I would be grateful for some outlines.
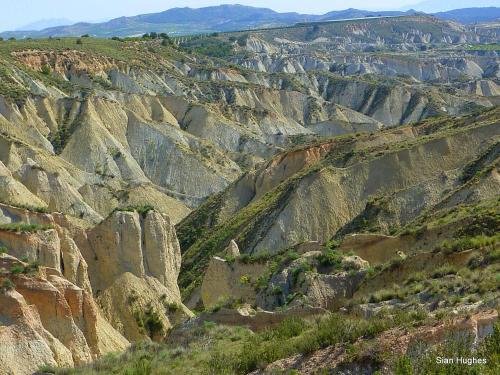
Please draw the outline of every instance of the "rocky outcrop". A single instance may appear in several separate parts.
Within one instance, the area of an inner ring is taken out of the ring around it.
[[[0,246],[5,247],[10,255],[47,268],[54,271],[47,280],[58,288],[82,289],[87,302],[97,311],[91,295],[95,295],[104,314],[97,314],[94,330],[107,332],[113,326],[131,341],[145,340],[149,337],[159,340],[165,336],[171,326],[190,316],[191,312],[182,305],[177,280],[180,267],[180,250],[175,231],[168,217],[155,211],[140,213],[133,211],[118,211],[96,226],[92,227],[64,215],[39,213],[0,204],[0,219],[2,224],[11,224],[11,230],[0,230]],[[158,318],[162,329],[150,331],[146,325],[154,318]],[[103,339],[102,347],[113,346],[113,341]],[[42,295],[40,288],[34,288],[33,295]],[[70,297],[82,300],[78,302],[82,306],[83,297]],[[96,351],[94,358],[101,355]]]
[[[180,250],[175,230],[168,217],[152,210],[143,214],[137,212],[117,211],[87,233],[88,245],[84,246],[84,255],[93,271],[90,278],[94,291],[102,291],[113,285],[122,274],[129,272],[140,278],[148,276],[155,278],[175,295],[179,296],[177,281],[181,259]]]
[[[33,212],[11,206],[0,204],[0,223],[15,225],[13,230],[0,230],[0,245],[6,247],[12,256],[32,262],[36,262],[42,266],[53,268],[62,274],[66,279],[90,293],[92,292],[88,276],[88,269],[87,264],[67,229],[57,224],[53,215]],[[33,225],[35,230],[23,231],[22,225]],[[18,229],[14,228],[19,225]]]
[[[348,272],[344,271],[334,275],[312,274],[306,277],[304,284],[301,288],[308,304],[317,307],[321,307],[330,310],[334,310],[343,306],[346,302],[350,300],[362,281],[364,280],[365,272]]]
[[[267,287],[260,291],[257,296],[257,305],[266,309],[275,309],[279,306],[308,306],[330,310],[338,309],[346,303],[354,294],[365,277],[369,263],[357,256],[351,256],[343,257],[338,267],[334,267],[322,265],[319,260],[322,252],[314,250],[305,252],[297,259],[288,264],[270,277]]]
[[[237,243],[233,240],[231,240],[229,244],[226,248],[223,255],[227,257],[237,258],[238,257],[241,255]]]
[[[138,277],[131,273],[127,272],[119,276],[112,285],[100,293],[97,300],[107,321],[128,339],[132,342],[137,342],[149,339],[160,341],[166,337],[170,329],[193,315],[181,302],[178,293],[169,289],[157,279],[153,277]]]
[[[88,362],[108,352],[125,349],[128,345],[128,341],[103,320],[90,294],[68,281],[55,269],[43,267],[37,269],[8,255],[0,255],[0,281],[2,288],[0,295],[0,317],[2,324],[0,331],[2,346],[0,353],[0,374],[30,374],[43,365],[71,366]],[[15,269],[28,269],[27,273],[13,273]]]
[[[90,282],[106,318],[116,328],[130,341],[140,341],[149,337],[159,341],[165,336],[172,325],[190,316],[191,312],[183,306],[177,282],[181,259],[180,250],[175,230],[168,217],[154,211],[139,213],[135,211],[117,211],[101,223],[87,232],[84,237],[79,239],[84,256],[88,261]]]
[[[213,257],[204,275],[203,282],[201,286],[201,299],[205,308],[210,308],[219,303],[223,303],[229,299],[237,301],[242,301],[251,304],[255,303],[256,297],[256,293],[254,285],[255,281],[263,274],[266,268],[265,264],[244,264],[237,259],[229,261],[218,257]]]

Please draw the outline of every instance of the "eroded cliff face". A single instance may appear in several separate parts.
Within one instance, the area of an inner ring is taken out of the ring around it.
[[[0,208],[0,221],[3,226],[0,231],[0,245],[2,249],[0,270],[1,300],[0,314],[2,323],[0,334],[3,343],[0,358],[0,367],[4,373],[29,374],[42,365],[72,366],[91,361],[110,351],[121,351],[130,343],[147,339],[162,340],[172,326],[193,314],[182,305],[177,280],[180,268],[180,250],[174,227],[167,216],[154,211],[144,212],[116,212],[96,226],[59,214],[38,213],[2,204]],[[14,358],[25,358],[21,363]]]
[[[87,233],[88,244],[82,244],[83,251],[90,264],[96,271],[92,276],[91,281],[93,288],[97,291],[101,291],[112,285],[121,274],[129,272],[139,277],[151,276],[159,280],[162,284],[171,289],[173,294],[179,294],[176,279],[180,266],[180,250],[174,228],[167,217],[153,211],[150,211],[143,216],[136,212],[115,212],[111,216]]]
[[[33,266],[33,263],[24,263],[11,256],[3,254],[0,257],[0,280],[2,287],[0,295],[0,313],[2,324],[0,331],[2,346],[0,353],[0,374],[31,374],[43,365],[71,366],[86,363],[108,352],[125,349],[129,345],[128,341],[104,320],[90,293],[69,282],[59,271],[53,268]],[[16,273],[19,268],[22,273]]]

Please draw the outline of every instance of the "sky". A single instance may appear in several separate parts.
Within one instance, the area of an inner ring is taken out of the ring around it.
[[[50,19],[67,19],[73,21],[101,21],[122,16],[126,16],[163,11],[175,7],[183,7],[187,6],[195,8],[226,3],[235,3],[260,7],[265,7],[280,11],[293,11],[312,14],[322,14],[332,10],[346,9],[350,7],[364,9],[396,9],[417,3],[424,0],[315,0],[311,1],[299,0],[228,0],[224,1],[208,0],[79,0],[0,0],[1,11],[0,16],[0,30],[13,30],[36,21]],[[468,0],[473,3],[480,0]],[[434,0],[438,2],[450,0]]]

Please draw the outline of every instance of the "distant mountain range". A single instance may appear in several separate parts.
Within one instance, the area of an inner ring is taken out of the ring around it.
[[[464,24],[470,24],[486,22],[492,21],[500,19],[500,7],[488,7],[486,8],[474,8],[451,10],[451,11],[435,13],[434,15],[440,18],[445,19],[457,21]]]
[[[7,31],[0,34],[4,38],[36,38],[66,36],[80,36],[86,34],[98,37],[127,36],[141,35],[151,31],[168,33],[174,35],[221,31],[227,31],[292,25],[299,22],[306,22],[382,16],[395,16],[415,14],[415,10],[411,9],[406,11],[383,11],[379,12],[354,9],[348,9],[340,11],[334,11],[321,15],[314,15],[294,13],[281,13],[265,8],[260,8],[238,5],[223,5],[195,9],[189,8],[174,8],[158,13],[145,14],[131,17],[122,17],[99,23],[78,23],[71,25],[50,27],[42,30],[22,31]],[[476,8],[460,9],[434,14],[438,17],[465,23],[492,21],[500,18],[500,7],[491,7],[489,8]]]
[[[52,27],[67,25],[75,23],[74,21],[64,18],[53,18],[49,19],[44,19],[29,23],[17,28],[16,31],[23,31],[27,30],[32,31],[37,31]]]
[[[495,7],[500,5],[500,0],[428,0],[418,1],[416,0],[413,4],[403,7],[398,10],[405,10],[413,9],[431,14],[457,9],[471,8],[486,7]]]

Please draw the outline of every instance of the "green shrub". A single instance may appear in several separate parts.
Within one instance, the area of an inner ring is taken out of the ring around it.
[[[399,289],[383,289],[376,292],[370,296],[369,301],[371,303],[377,303],[386,301],[396,299],[404,300],[406,296],[405,291],[401,289],[397,288]]]
[[[472,249],[477,249],[496,245],[499,241],[500,235],[489,236],[483,235],[479,235],[474,237],[465,237],[461,238],[451,241],[445,241],[441,244],[440,248],[447,252],[458,252],[467,250]]]
[[[277,285],[274,285],[271,291],[271,294],[276,296],[277,295],[281,295],[283,292],[281,287]]]
[[[341,254],[333,250],[329,249],[325,251],[324,251],[318,256],[318,260],[321,265],[330,267],[339,268],[341,267],[342,258],[343,258]]]
[[[119,208],[117,208],[113,211],[118,211],[133,212],[135,211],[138,212],[144,219],[149,211],[154,211],[155,209],[153,206],[149,205],[142,205],[140,206],[130,206]]]
[[[428,276],[423,272],[416,272],[412,274],[405,280],[405,284],[411,284],[413,283],[422,281],[427,279]]]
[[[152,367],[151,360],[152,359],[147,356],[142,356],[136,360],[130,365],[127,366],[122,373],[125,375],[151,375],[152,373]]]
[[[295,285],[300,284],[304,281],[304,275],[305,273],[313,271],[313,267],[310,263],[306,261],[302,261],[302,262],[291,270],[292,279],[292,283]]]
[[[233,309],[236,308],[242,304],[242,300],[240,299],[236,299],[233,297],[224,296],[226,297],[221,297],[214,305],[206,309],[209,313],[214,313],[219,311],[220,309],[225,308]]]
[[[268,250],[262,250],[255,254],[243,254],[239,257],[239,261],[245,264],[264,263],[270,259],[272,258],[272,256]]]
[[[150,305],[143,311],[136,311],[135,316],[136,321],[140,329],[150,337],[153,338],[155,335],[163,333],[165,327],[158,312]]]
[[[166,307],[169,314],[170,313],[174,313],[182,310],[182,308],[178,303],[172,302],[170,303],[168,303]]]
[[[39,374],[56,374],[57,368],[50,365],[42,365],[38,370],[36,373]]]
[[[395,375],[414,375],[413,367],[412,366],[411,361],[408,357],[404,356],[402,356],[397,359],[395,369]]]
[[[41,72],[45,75],[50,75],[51,73],[51,69],[49,65],[45,64],[41,66]]]
[[[469,259],[467,266],[469,268],[472,270],[481,267],[485,262],[485,260],[483,256],[479,255],[476,255]]]
[[[15,206],[29,211],[41,213],[48,213],[48,209],[45,207],[40,207],[28,205],[19,204]]]
[[[39,265],[37,261],[32,261],[34,262],[29,262],[27,266],[25,267],[24,268],[23,273],[32,275],[32,274],[36,273],[39,269]]]
[[[302,318],[296,317],[288,317],[279,324],[277,328],[269,331],[271,337],[276,338],[280,338],[285,339],[295,337],[300,335],[304,330],[306,326],[306,322]]]
[[[500,247],[499,249],[495,249],[490,252],[487,253],[485,257],[485,263],[490,264],[500,262]]]
[[[271,276],[272,276],[270,272],[267,273],[258,277],[257,279],[254,283],[254,289],[258,292],[260,292],[266,289],[269,285],[270,280]]]
[[[15,284],[9,279],[7,278],[3,280],[1,285],[1,289],[5,291],[13,290],[15,288]]]
[[[300,258],[300,254],[295,251],[288,251],[290,252],[286,253],[286,261],[289,262],[296,260]]]
[[[457,270],[454,266],[450,265],[444,265],[440,267],[431,272],[431,278],[435,278],[434,279],[443,277],[447,275],[456,274]]]
[[[53,229],[53,225],[48,225],[28,224],[24,223],[20,222],[21,223],[16,223],[4,224],[0,225],[0,231],[21,232],[30,232],[43,231],[51,229]]]
[[[24,273],[25,269],[25,268],[20,265],[15,265],[11,267],[10,272],[15,275],[18,274]]]
[[[230,43],[214,38],[194,38],[180,45],[186,52],[191,53],[193,52],[201,54],[212,57],[221,58],[227,57],[233,55],[233,47]]]
[[[245,285],[249,284],[251,280],[249,275],[242,275],[240,278],[240,284]]]
[[[0,254],[7,254],[8,252],[8,251],[7,247],[3,246],[0,246]]]

